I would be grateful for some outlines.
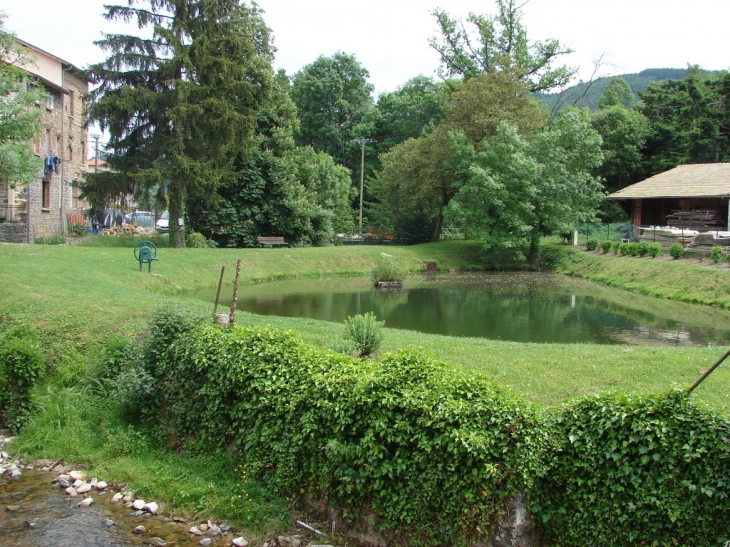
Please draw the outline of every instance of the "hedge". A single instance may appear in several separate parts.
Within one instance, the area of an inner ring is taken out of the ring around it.
[[[632,397],[602,396],[583,399],[540,416],[525,402],[483,376],[457,371],[414,349],[385,354],[380,361],[361,360],[307,345],[294,333],[271,328],[219,327],[170,307],[155,314],[145,344],[129,360],[118,376],[134,378],[150,375],[155,395],[138,415],[159,417],[159,426],[174,443],[199,451],[225,448],[249,470],[282,495],[319,494],[352,513],[370,507],[394,545],[463,545],[488,540],[491,519],[504,512],[510,499],[521,491],[545,536],[554,546],[667,545],[719,545],[730,539],[730,422],[697,407],[684,392]],[[143,367],[143,373],[128,374],[132,367]],[[145,400],[131,393],[133,401]]]

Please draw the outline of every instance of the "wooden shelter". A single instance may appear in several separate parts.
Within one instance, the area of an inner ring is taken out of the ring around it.
[[[730,231],[730,163],[682,165],[629,186],[609,195],[605,199],[617,201],[635,226],[676,226]]]

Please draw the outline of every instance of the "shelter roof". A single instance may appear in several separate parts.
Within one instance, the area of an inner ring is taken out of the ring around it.
[[[609,195],[605,199],[614,200],[664,198],[697,198],[730,197],[730,163],[713,163],[709,164],[703,164],[681,165],[668,171],[653,176]]]

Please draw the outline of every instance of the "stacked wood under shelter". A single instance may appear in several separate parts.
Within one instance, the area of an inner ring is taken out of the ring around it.
[[[714,246],[719,246],[723,247],[723,252],[727,253],[730,248],[730,237],[722,237],[716,238],[714,233],[709,232],[707,233],[699,234],[693,238],[691,242],[685,247],[685,253],[692,254],[709,255],[709,254]]]
[[[666,216],[666,222],[668,226],[709,228],[717,228],[726,226],[726,222],[718,209],[693,209],[691,210],[674,210],[671,214]]]

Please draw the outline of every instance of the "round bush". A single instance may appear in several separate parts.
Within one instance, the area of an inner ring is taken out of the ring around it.
[[[710,257],[715,263],[719,263],[722,259],[723,251],[722,247],[718,245],[714,245],[716,246],[713,246],[710,253]]]
[[[648,253],[650,257],[654,258],[660,254],[661,250],[661,244],[657,243],[651,243],[653,244],[649,244],[649,246]]]
[[[673,243],[675,244],[672,244],[669,250],[669,254],[676,260],[677,259],[681,259],[684,255],[684,248],[681,244],[677,243]]]
[[[186,247],[191,248],[208,248],[207,241],[204,235],[193,231],[189,231],[185,237],[185,243]]]
[[[604,254],[610,252],[610,251],[613,245],[611,241],[604,241],[601,245],[601,249]]]
[[[637,246],[637,252],[638,256],[643,257],[647,255],[649,251],[649,243],[645,242],[639,242]]]
[[[586,250],[589,251],[593,251],[597,249],[598,245],[598,240],[594,238],[591,238],[587,240],[586,246]]]
[[[622,243],[620,242],[613,242],[611,247],[611,251],[615,254],[619,254]]]

